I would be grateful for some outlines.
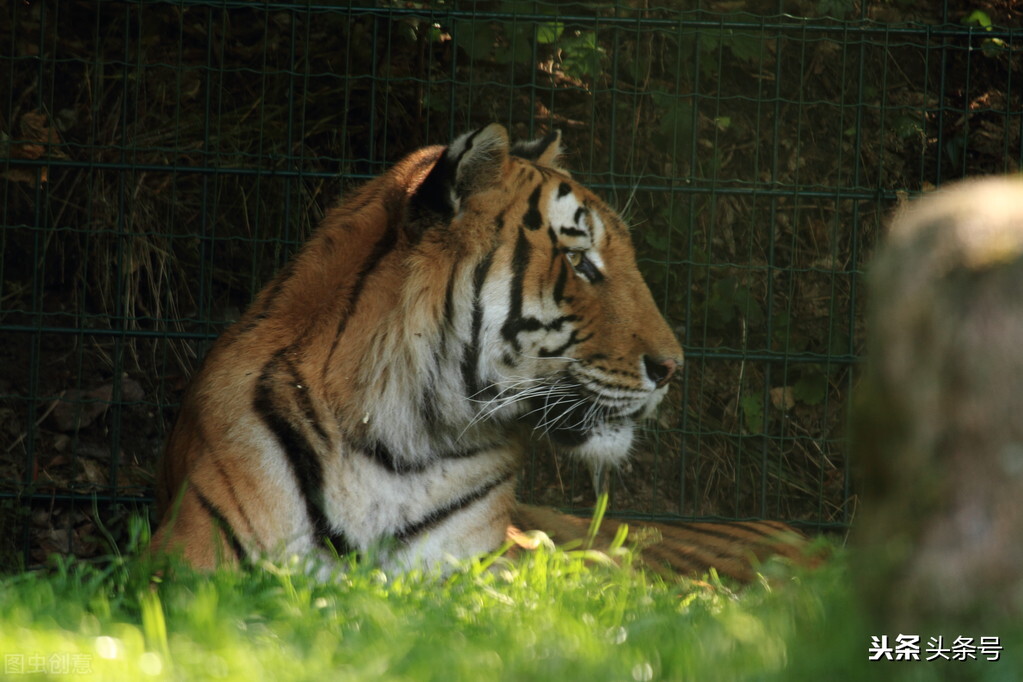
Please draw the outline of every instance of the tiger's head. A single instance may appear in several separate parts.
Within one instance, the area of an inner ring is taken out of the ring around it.
[[[619,463],[629,453],[636,421],[652,413],[684,359],[682,349],[662,316],[638,270],[629,232],[621,218],[559,165],[560,134],[556,132],[533,142],[510,145],[505,128],[495,124],[459,137],[438,155],[409,200],[406,218],[414,245],[408,268],[413,275],[406,282],[404,320],[427,319],[432,323],[410,323],[406,332],[410,343],[428,343],[441,359],[424,372],[423,383],[433,388],[421,392],[438,419],[449,421],[463,436],[472,429],[521,421],[597,469]],[[437,297],[422,293],[433,288]]]

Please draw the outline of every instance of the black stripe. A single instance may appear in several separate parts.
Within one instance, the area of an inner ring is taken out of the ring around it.
[[[278,412],[273,402],[273,390],[270,383],[272,377],[270,371],[272,363],[267,366],[257,385],[253,405],[257,413],[283,449],[299,487],[314,534],[318,535],[326,531],[329,526],[323,511],[322,466],[310,442],[283,416]]]
[[[383,468],[393,474],[400,474],[419,473],[425,470],[429,466],[429,462],[420,462],[414,463],[398,462],[395,458],[393,454],[384,444],[378,441],[360,448],[360,451],[367,457]]]
[[[348,307],[347,313],[342,316],[339,322],[331,348],[323,367],[322,372],[324,378],[331,366],[331,360],[349,321],[357,306],[360,295],[370,274],[374,271],[381,261],[394,247],[397,241],[397,231],[393,225],[389,225],[384,234],[376,243],[362,268],[358,273],[354,284],[347,298]],[[336,305],[341,306],[344,302],[338,301]]]
[[[552,247],[552,251],[551,255],[553,261],[555,259],[563,252],[558,247],[558,238],[553,228],[549,226],[547,231]]]
[[[283,288],[284,284],[291,275],[294,268],[294,260],[290,260],[284,267],[273,279],[261,293],[238,322],[230,327],[231,331],[238,335],[246,334],[256,328],[261,322],[269,317],[271,313],[271,309],[274,305]]]
[[[547,350],[544,346],[538,350],[539,357],[559,357],[564,355],[568,348],[586,341],[593,337],[593,333],[580,337],[577,330],[572,330],[569,337],[564,344],[551,350]],[[565,316],[565,319],[571,318],[576,320],[576,315]]]
[[[475,489],[466,495],[456,499],[449,504],[432,511],[415,523],[408,524],[396,532],[394,536],[397,540],[408,543],[416,536],[438,525],[456,513],[468,507],[486,496],[497,487],[511,479],[515,473],[508,473]]]
[[[456,275],[459,269],[456,263],[451,268],[446,285],[443,310],[436,357],[445,359],[449,358],[449,337],[453,336],[457,339],[457,331],[455,303],[455,287]]]
[[[535,181],[536,169],[528,166],[520,166],[515,178],[513,188],[516,193],[521,190],[527,185],[532,183]]]
[[[530,246],[524,232],[520,230],[518,235],[512,260],[512,277],[509,293],[509,311],[501,330],[502,335],[513,347],[516,352],[522,350],[517,335],[523,331],[533,331],[539,328],[539,322],[535,319],[530,323],[522,317],[523,293],[525,274],[529,259]]]
[[[680,568],[687,572],[698,575],[708,572],[712,565],[703,555],[692,547],[681,546],[669,548],[665,542],[656,542],[651,545],[643,547],[641,551],[644,557],[653,558],[658,560],[668,567]]]
[[[466,459],[488,451],[493,450],[499,447],[499,443],[488,443],[486,444],[445,453],[442,453],[439,457],[440,459],[449,460]]]
[[[254,526],[246,512],[243,503],[237,495],[233,481],[219,460],[215,460],[214,465],[218,474],[230,497],[233,504],[246,528],[247,536],[255,540],[262,552],[266,550],[257,533]]]
[[[293,274],[295,267],[295,258],[289,260],[273,279],[265,294],[262,298],[263,302],[259,310],[255,315],[256,321],[261,320],[267,317],[277,298],[283,289],[285,284]]]
[[[557,196],[559,199],[571,193],[572,189],[570,184],[566,182],[561,182],[558,189]]]
[[[441,415],[439,411],[439,399],[436,386],[436,381],[435,376],[431,373],[426,379],[422,389],[418,405],[420,409],[420,415],[422,423],[426,426],[432,437],[434,434],[432,427],[441,421]]]
[[[609,391],[619,391],[626,392],[634,396],[642,396],[647,395],[647,391],[620,384],[587,374],[573,374],[572,378],[577,382],[588,387],[596,387],[599,389],[605,389]],[[637,374],[621,370],[612,370],[608,373],[612,373],[632,379],[637,379]]]
[[[581,219],[589,213],[589,209],[585,207],[579,206],[576,211],[573,219],[576,225],[581,224]]]
[[[565,262],[562,260],[552,293],[553,299],[556,303],[560,304],[564,302],[571,302],[564,297],[564,289],[567,282],[568,272],[568,268]]]
[[[551,132],[542,138],[537,140],[522,142],[518,142],[512,145],[509,153],[514,156],[535,162],[558,138],[558,132]]]
[[[463,150],[454,159],[454,164],[456,167],[461,163],[464,156],[472,149],[474,141],[477,136],[484,128],[480,128],[469,134],[465,141]]]
[[[348,299],[349,304],[348,315],[344,316],[339,322],[334,345],[344,331],[352,313],[354,312],[368,277],[381,261],[396,245],[398,233],[393,225],[389,225],[382,237],[378,240],[359,273]]]
[[[359,448],[361,453],[392,474],[399,475],[422,473],[433,466],[440,460],[446,460],[467,459],[496,448],[497,444],[487,444],[440,454],[428,460],[413,463],[405,462],[399,462],[385,445],[377,441]]]
[[[211,518],[216,526],[223,532],[237,561],[240,563],[246,561],[247,555],[233,528],[218,508],[203,495],[197,487],[193,485],[192,489],[196,496],[201,506]]]
[[[551,178],[554,172],[549,168],[545,166],[533,166],[534,171],[540,174],[542,182]]]
[[[746,522],[740,521],[729,523],[728,525],[742,528],[750,532],[761,536],[771,540],[781,540],[787,530],[791,532],[792,529],[774,527],[771,522],[762,522],[750,521]],[[770,531],[764,530],[765,524],[772,528]]]
[[[471,338],[463,353],[461,368],[463,383],[465,387],[465,395],[470,398],[476,396],[480,390],[480,381],[478,371],[478,365],[481,346],[481,339],[483,315],[481,296],[482,289],[493,260],[494,252],[490,251],[477,265],[474,272],[473,285],[473,301],[471,325]]]
[[[522,224],[527,228],[534,231],[539,229],[543,225],[542,215],[539,210],[539,201],[542,185],[538,185],[531,194],[528,199],[528,208],[522,219]]]
[[[448,325],[454,325],[455,322],[454,291],[456,275],[458,268],[453,266],[446,285],[443,313],[444,319]]]
[[[577,269],[590,283],[595,284],[600,282],[605,279],[603,274],[584,254]]]
[[[742,522],[712,523],[711,527],[693,524],[681,523],[675,525],[679,530],[722,539],[733,542],[744,541],[756,545],[758,541],[723,529],[741,529],[769,540],[778,540],[777,534],[768,533],[754,526],[747,526]],[[714,530],[718,528],[723,530]]]
[[[520,230],[512,260],[512,279],[509,292],[509,311],[501,330],[502,337],[511,344],[516,353],[522,350],[518,337],[520,333],[542,330],[558,331],[568,322],[573,322],[579,319],[576,315],[562,315],[548,323],[541,322],[536,317],[522,315],[525,274],[529,262],[530,246],[524,231]],[[588,339],[592,334],[580,339],[574,329],[569,339],[560,349],[562,352],[569,347]]]
[[[277,376],[281,369],[280,365],[288,366],[283,356],[291,349],[283,348],[265,366],[256,384],[253,407],[265,425],[272,433],[285,453],[304,501],[307,515],[315,537],[329,537],[340,553],[350,551],[351,546],[343,536],[334,533],[324,511],[323,471],[319,456],[311,442],[283,415],[274,402],[277,387],[289,381],[295,383],[295,376]],[[308,395],[304,390],[293,390],[289,393],[301,410],[306,405],[311,411]],[[314,422],[314,430],[326,437],[318,422]]]
[[[324,446],[329,444],[330,439],[324,428],[312,402],[307,384],[289,355],[293,352],[291,346],[277,353],[274,359],[282,363],[283,369],[287,374],[284,378],[288,381],[288,385],[294,389],[291,393],[306,422],[311,425]]]

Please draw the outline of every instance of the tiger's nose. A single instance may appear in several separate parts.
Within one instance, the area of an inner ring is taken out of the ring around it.
[[[654,358],[644,355],[643,360],[647,376],[655,383],[658,388],[667,384],[675,373],[678,367],[678,363],[675,359],[669,358]]]

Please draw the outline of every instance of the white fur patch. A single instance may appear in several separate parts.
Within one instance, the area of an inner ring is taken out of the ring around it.
[[[603,469],[616,467],[628,458],[634,437],[634,427],[631,422],[601,423],[590,432],[588,439],[580,445],[572,448],[573,454],[586,462],[592,467]]]
[[[560,244],[565,248],[576,251],[584,251],[592,263],[603,272],[604,262],[599,252],[599,247],[605,240],[605,227],[599,215],[585,207],[573,191],[558,197],[559,191],[552,191],[548,202],[547,211],[548,223],[554,231]]]
[[[352,452],[345,446],[341,446],[336,454],[325,461],[324,482],[324,500],[327,516],[335,521],[355,544],[361,547],[368,547],[404,527],[415,523],[492,480],[503,471],[511,471],[516,465],[516,454],[500,447],[468,457],[438,460],[420,472],[393,473],[362,453]]]

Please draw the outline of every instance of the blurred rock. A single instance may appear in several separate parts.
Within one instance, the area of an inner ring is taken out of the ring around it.
[[[868,366],[856,399],[853,445],[862,503],[854,525],[858,578],[868,602],[883,622],[904,628],[927,622],[972,625],[1023,615],[1023,179],[988,179],[958,184],[905,206],[896,218],[886,244],[879,252],[869,271]]]

